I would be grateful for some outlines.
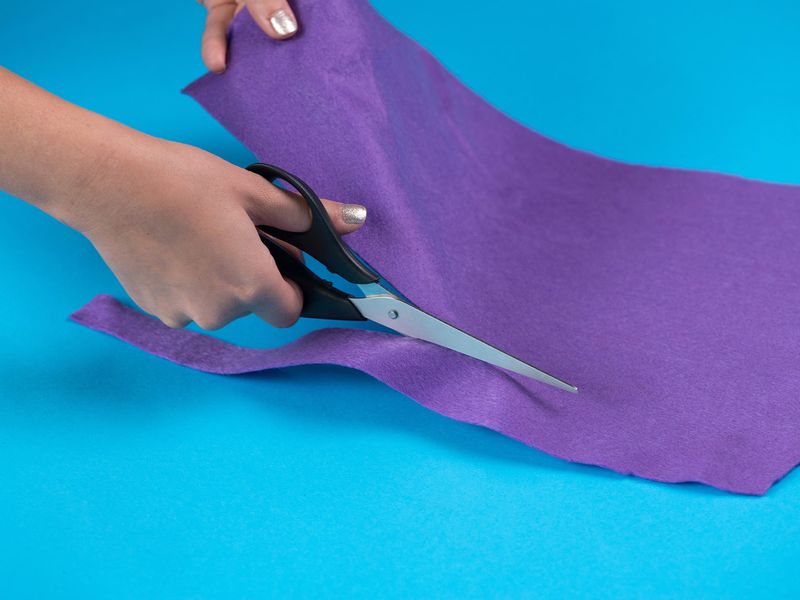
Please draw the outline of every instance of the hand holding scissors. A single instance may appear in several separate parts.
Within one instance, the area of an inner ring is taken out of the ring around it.
[[[284,276],[294,281],[302,289],[304,301],[301,317],[356,321],[370,320],[406,336],[426,341],[573,393],[577,392],[577,388],[425,312],[395,292],[393,286],[382,280],[378,273],[346,245],[333,227],[320,199],[310,187],[297,177],[275,166],[258,163],[247,168],[271,181],[281,180],[292,186],[308,204],[312,219],[310,228],[303,232],[290,232],[267,226],[258,227],[262,241],[269,249],[278,268]],[[355,297],[335,287],[312,272],[307,266],[278,243],[276,239],[288,243],[305,252],[323,264],[329,271],[358,286],[363,296]]]

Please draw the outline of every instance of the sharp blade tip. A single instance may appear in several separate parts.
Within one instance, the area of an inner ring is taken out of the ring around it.
[[[554,378],[555,381],[548,382],[553,386],[573,394],[578,394],[579,388],[566,382]]]

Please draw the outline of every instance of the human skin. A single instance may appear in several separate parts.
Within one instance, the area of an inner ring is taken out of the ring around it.
[[[292,37],[298,31],[298,22],[287,0],[200,0],[201,4],[207,8],[207,17],[201,44],[201,54],[204,62],[211,72],[222,73],[226,67],[227,45],[227,29],[234,15],[246,7],[255,22],[270,37],[280,40]]]
[[[303,296],[294,282],[283,278],[257,233],[256,225],[269,225],[291,231],[305,231],[310,225],[310,212],[299,196],[277,188],[259,176],[194,147],[153,137],[67,102],[0,67],[0,188],[34,205],[88,237],[135,303],[171,327],[181,327],[193,321],[205,329],[216,329],[241,316],[254,313],[275,326],[288,327],[299,317]],[[335,228],[343,235],[358,229],[367,213],[362,207],[323,200]]]

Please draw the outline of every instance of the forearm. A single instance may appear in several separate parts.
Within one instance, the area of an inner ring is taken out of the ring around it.
[[[0,188],[40,208],[63,222],[80,229],[91,206],[84,200],[96,194],[102,182],[104,172],[113,168],[124,168],[124,157],[139,154],[150,140],[148,136],[65,101],[0,67]]]
[[[0,68],[0,187],[33,204],[86,235],[138,305],[171,326],[182,326],[192,320],[205,328],[215,328],[252,311],[274,325],[287,326],[296,320],[303,305],[301,289],[281,274],[257,232],[256,225],[267,225],[290,231],[304,231],[310,226],[310,212],[296,195],[269,184],[265,179],[197,148],[148,136],[64,101]],[[340,234],[356,230],[364,221],[366,208],[323,200],[333,223]],[[346,219],[354,211],[361,219]]]

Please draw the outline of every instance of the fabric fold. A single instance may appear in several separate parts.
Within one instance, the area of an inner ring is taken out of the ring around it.
[[[800,461],[800,342],[800,189],[711,173],[623,164],[565,147],[528,129],[496,110],[450,75],[430,54],[393,28],[367,4],[356,0],[299,0],[304,30],[293,41],[277,43],[265,36],[244,11],[233,22],[227,72],[202,77],[185,90],[260,158],[298,174],[324,196],[368,206],[369,221],[347,241],[404,294],[424,309],[581,387],[577,397],[418,341],[375,331],[336,329],[318,331],[280,349],[243,349],[201,334],[171,330],[107,297],[99,297],[72,316],[75,320],[181,364],[214,373],[237,373],[307,363],[330,363],[361,369],[438,413],[495,430],[559,457],[665,482],[696,481],[739,493],[761,494]]]

